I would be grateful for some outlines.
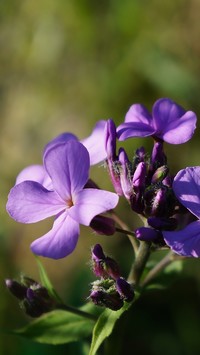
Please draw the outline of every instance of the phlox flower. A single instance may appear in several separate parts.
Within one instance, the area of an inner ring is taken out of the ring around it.
[[[196,166],[197,167],[188,167],[178,172],[174,179],[173,185],[173,189],[177,198],[198,220],[188,224],[184,229],[172,232],[164,231],[163,234],[166,244],[175,252],[180,255],[191,257],[200,257],[200,167]]]
[[[195,113],[191,111],[185,111],[181,106],[177,104],[173,101],[167,98],[161,98],[154,103],[151,115],[144,105],[140,104],[135,104],[131,106],[125,117],[125,122],[120,125],[117,129],[118,138],[122,141],[132,137],[146,137],[151,136],[171,144],[179,144],[187,142],[192,136],[196,127],[196,121],[197,119]]]
[[[45,177],[42,182],[42,173],[37,179],[37,181],[30,177],[30,180],[19,182],[12,188],[8,197],[7,210],[11,217],[17,221],[23,223],[32,223],[37,222],[52,216],[56,217],[52,228],[48,233],[36,240],[31,245],[31,249],[35,254],[56,259],[65,257],[73,251],[77,243],[80,230],[80,224],[88,226],[93,218],[99,214],[114,208],[118,202],[118,197],[115,193],[93,188],[84,188],[89,178],[90,159],[87,149],[75,139],[70,139],[69,141],[51,146],[44,152],[44,163]],[[35,172],[39,173],[37,167]],[[49,190],[46,186],[50,186]]]

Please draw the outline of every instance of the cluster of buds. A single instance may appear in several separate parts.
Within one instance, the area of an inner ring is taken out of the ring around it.
[[[8,279],[5,280],[6,285],[9,290],[19,301],[20,307],[24,310],[26,314],[32,317],[38,317],[44,313],[51,311],[55,308],[55,301],[49,294],[46,288],[34,280],[26,276],[22,276],[20,283],[14,280]]]
[[[147,227],[140,228],[135,231],[137,239],[151,241],[160,244],[165,243],[162,235],[162,231],[174,231],[177,227],[177,217],[179,213],[182,213],[180,205],[172,189],[173,177],[170,175],[166,156],[163,149],[163,140],[155,139],[153,148],[150,158],[146,153],[143,147],[137,149],[132,161],[130,161],[124,149],[120,148],[117,155],[116,150],[116,145],[117,133],[114,121],[110,120],[107,122],[106,135],[107,165],[112,182],[116,192],[121,196],[125,197],[129,203],[132,210],[144,217],[147,221]]]
[[[116,311],[123,307],[124,302],[131,302],[134,297],[134,291],[131,285],[122,277],[121,278],[119,267],[116,261],[110,257],[105,255],[102,248],[98,243],[92,248],[92,265],[93,271],[96,276],[100,278],[92,283],[92,289],[89,297],[95,305],[106,307]]]

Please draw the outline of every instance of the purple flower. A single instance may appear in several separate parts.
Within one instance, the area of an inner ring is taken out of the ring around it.
[[[194,216],[199,219],[187,225],[184,229],[177,231],[170,232],[164,231],[163,234],[166,244],[175,252],[180,255],[191,257],[200,257],[200,167],[189,167],[182,170],[175,176],[173,184],[173,188],[176,195],[178,199]]]
[[[125,140],[131,137],[143,137],[152,136],[156,138],[160,139],[168,143],[175,144],[179,144],[187,142],[192,136],[196,127],[196,121],[197,119],[195,113],[191,111],[186,111],[180,106],[171,100],[167,98],[162,98],[157,100],[153,106],[152,116],[148,111],[144,105],[139,104],[135,104],[131,106],[125,117],[125,123],[123,123],[118,127],[117,132],[119,140]]]
[[[118,204],[118,196],[114,193],[92,188],[83,189],[89,177],[90,158],[87,149],[80,143],[73,139],[65,143],[60,143],[47,150],[44,155],[44,166],[45,172],[51,181],[52,189],[47,189],[47,187],[40,182],[31,180],[22,182],[14,186],[11,190],[8,199],[7,210],[11,217],[19,222],[26,223],[34,223],[52,216],[56,216],[52,229],[46,234],[32,243],[31,248],[35,254],[44,256],[56,259],[64,257],[71,253],[76,246],[79,234],[79,223],[88,226],[93,218],[97,215],[113,208]]]

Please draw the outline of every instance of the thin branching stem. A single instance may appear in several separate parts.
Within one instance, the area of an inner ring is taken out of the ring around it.
[[[183,259],[183,257],[181,257],[176,254],[174,254],[171,250],[159,263],[155,265],[155,267],[151,270],[149,272],[142,283],[141,282],[141,287],[145,287],[148,284],[164,269],[170,264],[175,261],[181,259]]]
[[[64,310],[69,312],[80,316],[91,320],[96,321],[97,319],[98,318],[94,315],[90,313],[88,313],[77,308],[63,304],[58,304],[56,307],[56,309]]]
[[[110,213],[114,221],[119,225],[121,229],[115,228],[118,229],[119,232],[126,234],[130,241],[133,248],[135,254],[137,253],[138,249],[138,242],[136,238],[134,233],[130,231],[129,230],[128,226],[126,225],[114,211],[111,211]]]

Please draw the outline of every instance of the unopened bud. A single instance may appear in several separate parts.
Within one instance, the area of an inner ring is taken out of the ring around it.
[[[153,175],[151,181],[152,184],[156,183],[161,182],[165,179],[169,171],[169,170],[168,166],[164,165],[157,168],[157,169]]]
[[[102,248],[98,243],[97,245],[95,245],[92,251],[93,270],[94,274],[98,277],[101,277],[105,279],[109,278],[116,279],[120,276],[120,272],[119,267],[116,261],[113,259],[105,255]]]
[[[137,239],[144,241],[153,241],[160,237],[160,232],[154,229],[146,227],[141,227],[135,230],[135,235]]]
[[[165,153],[164,155],[163,146],[163,142],[155,142],[154,145],[152,152],[151,158],[152,170],[153,170],[161,166],[166,164],[167,163],[167,159]]]
[[[20,300],[21,300],[26,296],[26,292],[27,288],[23,285],[22,285],[16,281],[15,280],[7,279],[5,281],[6,285],[9,290],[14,296]]]
[[[90,227],[98,234],[103,235],[113,235],[115,232],[115,223],[113,219],[111,218],[99,215],[98,215],[94,217],[90,223]]]
[[[133,288],[130,283],[129,283],[123,278],[121,277],[116,280],[116,288],[122,299],[127,302],[131,302],[134,298],[134,292]]]

